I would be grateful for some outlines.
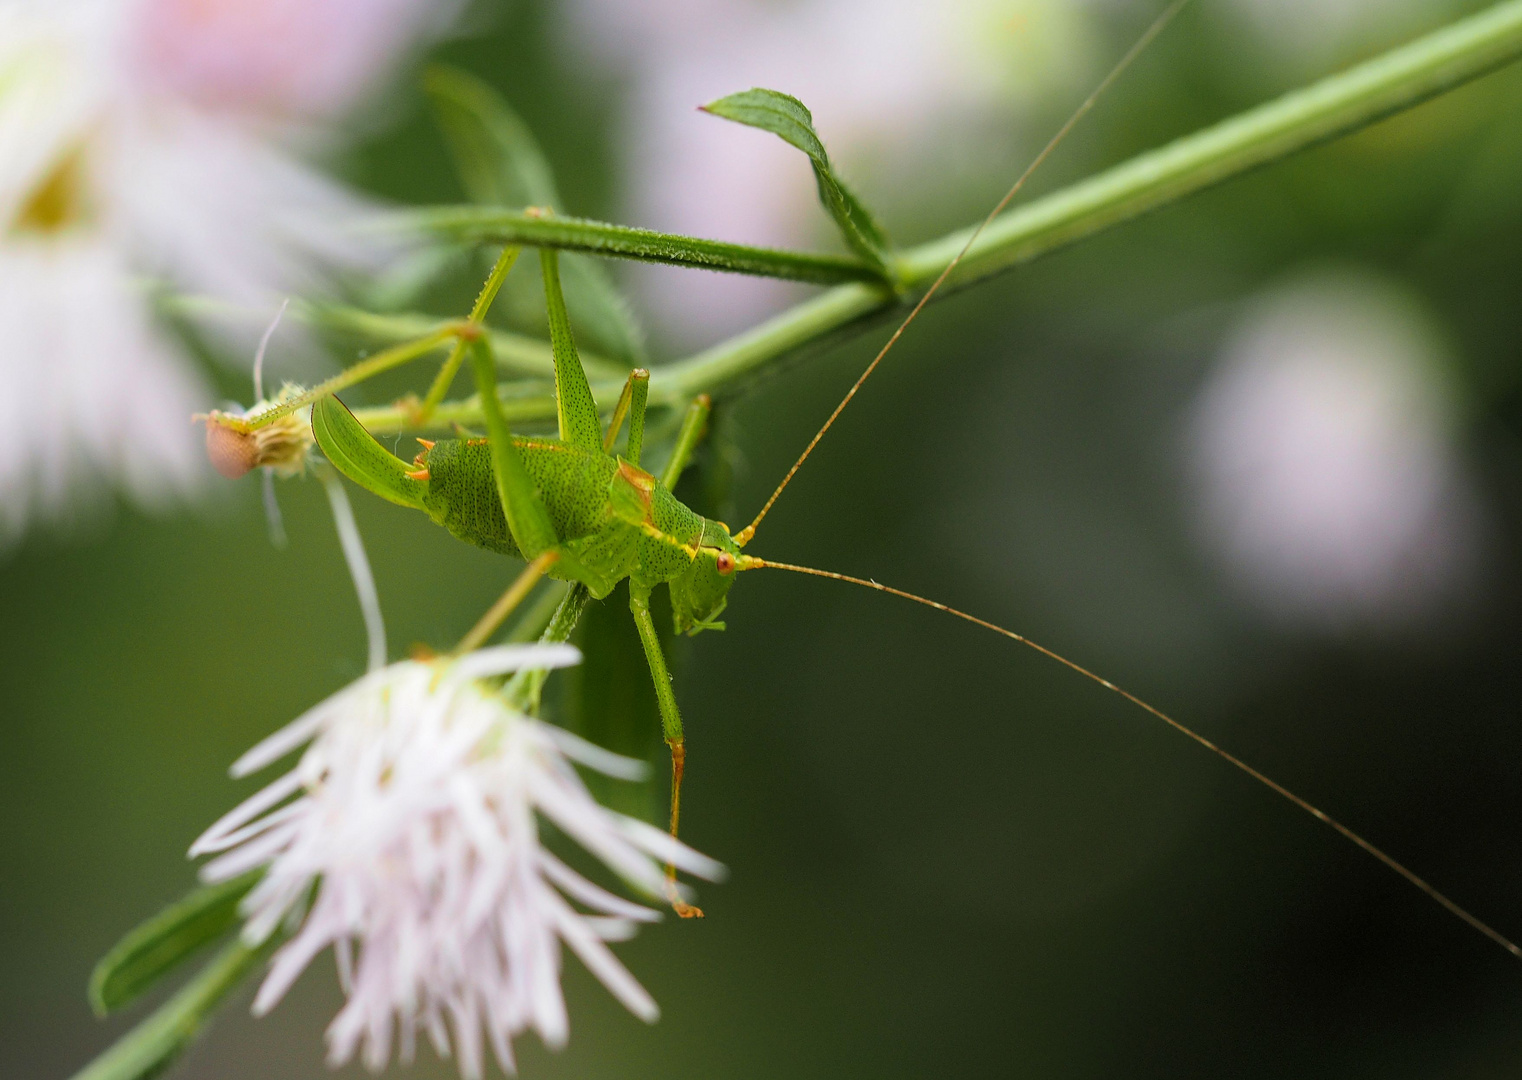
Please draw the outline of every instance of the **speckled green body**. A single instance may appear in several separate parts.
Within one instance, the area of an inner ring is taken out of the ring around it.
[[[334,466],[351,479],[388,500],[423,511],[458,538],[482,548],[531,560],[529,571],[583,584],[595,598],[606,597],[621,580],[628,579],[630,608],[650,668],[665,737],[673,753],[672,830],[675,834],[683,754],[682,721],[651,612],[651,593],[656,585],[668,585],[675,628],[679,634],[717,628],[736,571],[762,563],[744,556],[725,525],[704,518],[681,503],[670,491],[691,455],[709,413],[706,397],[690,403],[662,482],[639,467],[649,372],[634,369],[606,434],[572,338],[553,251],[541,251],[555,371],[559,438],[513,436],[497,401],[496,372],[487,337],[472,334],[466,343],[481,399],[488,438],[429,442],[410,466],[382,447],[335,397],[320,398],[312,406],[313,437]],[[630,423],[626,458],[609,452],[626,413]],[[505,251],[492,280],[500,280],[513,256]],[[472,318],[482,317],[490,283]]]
[[[605,596],[624,576],[645,592],[663,583],[670,586],[677,632],[694,632],[712,624],[723,609],[740,552],[724,525],[693,512],[650,474],[609,453],[583,450],[558,439],[514,437],[513,442],[560,539],[561,558],[549,571],[552,576],[583,582],[596,597]],[[510,533],[493,478],[490,448],[485,440],[441,440],[419,456],[416,464],[429,474],[420,502],[430,517],[457,537],[485,549],[521,558],[522,554]],[[728,554],[727,571],[720,572],[720,554]]]

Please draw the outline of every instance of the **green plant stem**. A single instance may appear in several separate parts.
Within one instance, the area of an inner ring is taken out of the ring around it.
[[[444,398],[464,359],[471,338],[461,335],[436,376],[417,411],[416,424],[423,426]],[[468,319],[470,326],[479,334],[485,316],[522,249],[510,245],[504,247],[479,294]]]
[[[250,430],[257,430],[317,400],[422,356],[455,340],[469,330],[464,323],[449,323],[417,340],[403,343],[381,351],[312,388],[247,418],[246,427]]]
[[[349,305],[317,300],[292,300],[286,316],[321,329],[362,337],[382,346],[418,339],[446,325],[457,325],[457,321],[420,313],[376,313]],[[486,330],[498,368],[511,375],[553,378],[553,359],[548,341],[494,328]],[[205,296],[165,293],[155,300],[165,312],[195,318],[206,318],[258,327],[267,322],[269,313]],[[627,365],[581,350],[584,366],[595,375],[622,378],[627,372]]]
[[[1359,65],[1126,162],[1096,176],[1019,207],[995,220],[979,237],[952,276],[953,285],[964,286],[1052,252],[1213,185],[1369,125],[1486,74],[1522,56],[1522,0],[1508,0]],[[673,407],[702,392],[717,393],[786,356],[829,335],[862,326],[869,317],[909,302],[933,281],[967,241],[968,229],[899,253],[895,265],[903,293],[859,283],[838,286],[717,346],[651,371],[649,405]],[[554,397],[527,387],[502,387],[503,406],[511,420],[543,419],[555,415]],[[405,429],[408,417],[399,409],[357,410],[360,421],[377,433]],[[471,423],[480,420],[479,405],[468,400],[442,404],[435,419]],[[612,381],[593,384],[594,395],[605,408],[611,408],[622,386]]]
[[[454,206],[402,212],[387,219],[387,224],[401,229],[431,232],[451,239],[553,248],[674,265],[827,284],[855,281],[882,281],[882,270],[857,257],[754,247],[581,219],[492,207]]]
[[[77,1074],[72,1080],[145,1080],[163,1072],[174,1059],[188,1047],[203,1030],[213,1011],[272,950],[272,942],[253,949],[234,939],[182,988]]]

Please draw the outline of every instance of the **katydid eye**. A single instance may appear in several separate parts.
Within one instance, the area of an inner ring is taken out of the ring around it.
[[[722,575],[727,575],[734,570],[735,562],[733,556],[726,552],[721,552],[717,555],[716,562],[718,572]]]

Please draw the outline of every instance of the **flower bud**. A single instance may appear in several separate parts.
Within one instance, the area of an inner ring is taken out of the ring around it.
[[[236,479],[256,467],[270,468],[282,476],[294,476],[305,471],[307,453],[315,441],[311,428],[310,407],[304,407],[261,426],[253,427],[250,421],[267,409],[277,406],[301,390],[288,385],[273,401],[261,401],[246,413],[216,411],[197,417],[206,423],[206,450],[212,465],[224,477]]]
[[[205,417],[206,429],[206,451],[212,465],[218,473],[229,479],[237,479],[255,467],[258,455],[253,434],[245,430],[241,430],[228,421],[232,419],[219,413],[213,413]]]

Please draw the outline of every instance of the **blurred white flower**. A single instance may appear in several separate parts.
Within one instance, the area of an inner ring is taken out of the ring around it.
[[[1290,621],[1328,629],[1409,625],[1432,616],[1468,582],[1476,549],[1476,507],[1452,438],[1452,404],[1443,375],[1445,351],[1429,319],[1397,288],[1369,276],[1324,272],[1306,276],[1261,298],[1241,321],[1195,405],[1190,446],[1198,509],[1208,541],[1234,577],[1261,606]]]
[[[111,484],[149,506],[188,492],[205,473],[188,413],[208,404],[204,381],[169,336],[155,329],[146,280],[271,311],[282,294],[316,289],[326,269],[368,264],[379,254],[346,227],[367,204],[292,156],[291,142],[306,140],[396,58],[400,32],[420,29],[419,13],[438,10],[426,0],[306,0],[304,4],[248,0],[0,0],[0,381],[7,387],[0,404],[7,444],[0,469],[0,543],[37,522],[65,522],[90,493]]]
[[[605,945],[626,938],[657,912],[621,899],[578,874],[540,844],[540,816],[633,887],[650,896],[663,895],[665,860],[711,881],[723,868],[648,824],[609,811],[592,800],[571,762],[614,775],[636,777],[643,767],[518,712],[479,679],[526,668],[562,667],[581,658],[570,646],[506,646],[482,650],[455,662],[399,662],[362,678],[249,751],[232,767],[235,777],[250,774],[310,741],[297,767],[228,814],[197,840],[190,853],[225,852],[203,868],[203,879],[217,882],[261,866],[267,873],[244,901],[246,942],[259,943],[282,926],[300,925],[278,952],[254,1002],[255,1013],[268,1012],[318,953],[332,944],[347,1000],[327,1031],[330,1064],[347,1063],[361,1047],[366,1065],[380,1070],[393,1052],[408,1061],[420,1027],[440,1054],[455,1053],[463,1076],[478,1077],[483,1069],[483,1028],[501,1067],[513,1070],[512,1038],[531,1027],[553,1048],[566,1042],[568,1024],[560,984],[562,941],[634,1015],[652,1022],[656,1004]]]
[[[1092,76],[1095,49],[1088,0],[971,0],[950,5],[908,0],[801,0],[783,4],[752,0],[578,0],[568,6],[578,46],[591,42],[605,64],[623,72],[629,82],[622,133],[626,160],[628,218],[643,226],[755,244],[814,247],[831,227],[819,206],[807,159],[775,138],[697,113],[698,104],[760,85],[796,95],[809,107],[837,165],[871,203],[900,169],[920,193],[930,183],[952,192],[999,161],[1028,110],[1049,95],[1083,86]],[[792,296],[789,286],[762,279],[631,267],[664,323],[707,336],[742,329]]]

